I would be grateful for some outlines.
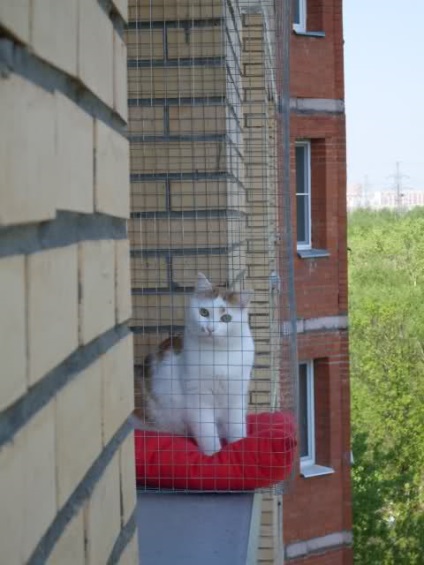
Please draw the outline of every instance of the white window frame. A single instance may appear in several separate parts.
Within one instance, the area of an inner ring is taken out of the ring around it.
[[[297,199],[298,195],[307,196],[306,202],[307,208],[306,220],[307,224],[306,229],[306,240],[301,242],[297,241],[297,249],[299,250],[312,249],[312,228],[311,205],[311,140],[300,140],[295,142],[295,147],[304,147],[305,149],[304,176],[306,184],[306,192],[298,193],[297,178],[296,179],[296,206],[297,204]],[[297,239],[297,226],[296,228],[296,241]],[[297,170],[297,162],[296,164],[296,172]]]
[[[306,17],[307,9],[306,4],[307,0],[293,0],[298,3],[299,11],[299,22],[293,23],[293,29],[294,31],[299,33],[306,32]]]
[[[314,393],[315,389],[314,384],[314,370],[313,361],[299,362],[299,367],[302,365],[306,366],[306,384],[307,406],[307,430],[308,438],[307,455],[300,458],[301,468],[313,465],[315,465],[316,454],[315,433],[315,406]]]
[[[316,442],[315,411],[315,387],[314,364],[313,360],[300,362],[299,365],[306,365],[307,370],[306,377],[307,411],[307,422],[308,446],[307,455],[300,457],[300,473],[306,479],[320,476],[329,475],[334,473],[334,468],[323,466],[316,463]]]

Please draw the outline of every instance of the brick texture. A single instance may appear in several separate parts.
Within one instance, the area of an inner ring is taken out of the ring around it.
[[[129,225],[131,247],[134,252],[131,262],[132,284],[134,290],[132,323],[141,333],[135,335],[135,359],[137,364],[167,334],[160,326],[180,327],[184,324],[185,296],[190,292],[198,270],[202,270],[216,283],[233,283],[245,271],[245,217],[240,214],[245,211],[243,148],[241,135],[242,109],[234,105],[234,97],[241,98],[241,82],[233,77],[235,66],[241,64],[241,27],[234,29],[228,6],[220,1],[204,2],[171,2],[165,7],[143,1],[129,4],[129,22],[151,20],[163,24],[163,28],[127,30],[128,56],[131,63],[136,59],[144,64],[135,69],[130,66],[128,75],[129,95],[134,101],[129,114],[131,172],[138,177],[131,185],[131,212],[149,217],[133,217]],[[166,24],[176,18],[186,22],[184,29]],[[209,218],[195,217],[198,211],[203,215],[205,210],[220,210]],[[215,26],[209,25],[209,17],[226,17]],[[221,179],[190,179],[194,175],[216,176]],[[192,97],[206,97],[205,105],[192,101]],[[205,21],[201,27],[193,23],[193,19]],[[135,137],[154,135],[152,140]],[[176,67],[174,63],[183,60],[187,62]],[[177,213],[183,211],[188,217],[179,217]],[[173,292],[176,287],[184,291],[177,294]],[[214,95],[220,99],[210,103]],[[146,64],[152,60],[158,65]],[[169,174],[168,182],[162,179]],[[197,136],[209,136],[203,140]]]
[[[150,0],[130,0],[129,5],[129,19],[139,21],[151,21],[149,20],[163,21],[186,20],[199,19],[218,18],[223,15],[223,6],[221,0],[210,0],[206,3],[201,0],[184,0],[180,2],[173,2],[156,4]]]
[[[128,111],[127,100],[127,52],[125,42],[115,30],[114,35],[114,77],[113,84],[114,110],[127,122]]]
[[[94,175],[93,146],[93,119],[81,110],[72,102],[60,93],[56,93],[57,114],[56,129],[56,157],[61,180],[58,186],[57,209],[85,213],[92,213],[94,201],[93,187]]]
[[[186,68],[142,68],[136,69],[130,68],[128,71],[128,90],[130,98],[148,99],[170,97],[176,98],[180,97],[197,97],[220,96],[225,95],[226,89],[226,73],[224,67],[212,67],[195,66]]]
[[[4,2],[0,5],[0,21],[3,27],[4,27],[21,41],[25,43],[29,42],[30,26],[30,0],[17,0],[13,2],[10,1]]]
[[[256,75],[264,77],[267,63],[265,27],[266,23],[261,15],[251,15],[244,18],[243,37],[243,56],[242,60],[245,71],[243,82],[243,89],[246,99],[243,107],[244,115],[244,143],[245,155],[247,159],[246,178],[248,221],[247,262],[249,283],[258,290],[252,302],[250,321],[256,343],[263,333],[261,352],[256,354],[256,364],[261,368],[254,371],[251,389],[251,404],[256,407],[268,408],[274,395],[279,367],[278,346],[277,316],[278,312],[275,308],[277,297],[273,292],[260,293],[260,286],[263,282],[267,285],[271,273],[277,269],[276,247],[271,243],[277,231],[276,185],[275,122],[273,111],[273,93],[267,87],[267,83],[263,79],[260,89],[262,101],[250,102],[249,92],[259,87],[252,77]],[[275,383],[272,387],[257,386],[258,380]],[[252,56],[256,56],[257,63],[251,64]]]
[[[0,380],[0,410],[5,409],[16,400],[25,392],[27,383],[26,334],[26,308],[25,285],[25,261],[23,257],[0,258],[0,320],[7,320],[7,324],[0,324],[0,357],[2,361],[2,376]]]
[[[57,465],[57,482],[58,502],[60,506],[64,504],[83,477],[100,451],[101,445],[101,425],[102,419],[101,412],[102,408],[101,395],[101,369],[99,361],[89,366],[86,370],[79,375],[60,392],[56,401],[56,414],[55,418]]]
[[[223,30],[219,27],[215,28],[192,29],[187,33],[182,29],[176,29],[168,28],[167,35],[168,57],[174,59],[196,57],[221,57],[225,55],[225,43],[223,40]]]
[[[79,4],[78,36],[79,40],[78,51],[78,76],[83,83],[108,106],[113,107],[113,68],[114,64],[113,47],[113,30],[112,25],[106,14],[96,0],[89,0]],[[92,30],[96,29],[95,35]]]
[[[76,77],[77,69],[77,58],[78,0],[37,0],[33,0],[32,4],[31,31],[31,45],[35,53],[41,58],[71,75]],[[50,18],[46,18],[46,12],[50,14]],[[51,25],[52,19],[56,24]]]
[[[113,4],[123,19],[126,21],[128,17],[128,4],[127,0],[113,0]]]
[[[118,323],[126,322],[131,316],[132,309],[130,289],[130,265],[129,244],[128,240],[118,240],[115,245],[115,299],[116,321]]]
[[[123,380],[120,376],[120,372],[124,372],[132,375],[133,343],[132,336],[128,336],[117,344],[102,357],[101,364],[102,411],[102,435],[104,444],[108,443],[112,437],[122,425],[128,416],[132,409],[134,392],[132,379]]]
[[[32,0],[6,1],[0,4],[0,27],[6,55],[9,46],[13,54],[0,76],[0,250],[0,417],[7,420],[0,441],[0,562],[15,565],[40,560],[33,552],[42,546],[44,562],[52,564],[107,563],[113,547],[135,503],[134,460],[131,437],[121,449],[116,434],[133,409],[132,339],[128,336],[112,348],[110,338],[101,335],[120,326],[115,336],[124,334],[122,325],[131,317],[129,240],[121,239],[129,212],[129,153],[124,131],[127,109],[126,48],[120,34],[128,13],[126,1],[116,0],[106,6],[95,0]],[[137,542],[132,540],[120,561],[137,565]],[[55,519],[66,505],[69,523]],[[115,449],[114,457],[107,466],[109,454]],[[96,473],[87,473],[97,461]]]
[[[346,179],[345,134],[345,120],[343,115],[326,117],[320,116],[293,116],[291,125],[292,145],[296,139],[311,139],[311,209],[313,226],[312,235],[312,247],[329,250],[330,257],[305,261],[296,256],[296,291],[299,318],[306,318],[333,315],[347,312],[347,285],[346,272],[347,268],[346,249],[346,208],[340,186],[345,186]],[[291,172],[293,183],[295,180],[295,164],[293,151]],[[295,218],[293,214],[293,226],[295,226]]]
[[[139,563],[138,558],[138,543],[137,532],[135,534],[122,555],[119,562],[119,565],[136,565]]]
[[[121,489],[122,511],[122,523],[126,524],[130,518],[135,508],[136,504],[135,477],[134,444],[134,439],[132,433],[122,445],[120,452],[120,479]]]
[[[270,48],[265,33],[266,22],[263,15],[252,15],[243,18],[243,67],[245,72],[243,80],[244,103],[243,107],[244,117],[243,121],[244,153],[246,161],[246,193],[248,215],[247,268],[249,284],[256,289],[251,308],[250,322],[256,345],[255,364],[251,386],[250,403],[253,410],[265,411],[274,405],[274,399],[278,397],[278,376],[280,368],[280,342],[278,328],[278,296],[276,290],[269,290],[270,275],[277,270],[277,250],[274,243],[277,230],[277,207],[276,144],[276,125],[274,111],[275,98],[266,80],[266,68],[274,63],[266,59]],[[258,554],[258,564],[272,564],[277,562],[282,533],[278,527],[278,496],[272,493],[263,496]]]
[[[342,99],[344,95],[343,74],[343,43],[341,2],[332,0],[320,0],[311,4],[313,12],[313,19],[308,22],[308,28],[312,31],[325,31],[325,38],[317,38],[293,35],[291,42],[291,81],[290,86],[291,96],[303,98],[319,98]],[[316,27],[321,27],[321,29],[311,29],[311,26]]]
[[[57,542],[52,553],[47,561],[47,565],[73,565],[85,563],[85,551],[84,528],[84,516],[81,510],[71,521],[67,528]]]
[[[120,530],[120,509],[119,454],[112,459],[96,487],[90,500],[86,512],[87,552],[87,565],[97,565],[101,563],[107,563],[107,561]]]
[[[164,48],[163,33],[161,30],[149,29],[134,30],[128,29],[126,32],[126,39],[129,59],[156,60],[164,59]]]
[[[314,360],[315,388],[315,434],[317,463],[332,467],[335,472],[327,476],[306,479],[300,476],[298,462],[292,490],[284,497],[284,541],[288,543],[351,529],[349,390],[348,340],[346,331],[320,332],[298,335],[298,354],[301,361]],[[294,142],[298,139],[311,139],[311,191],[312,247],[329,250],[329,257],[318,259],[305,259],[295,256],[295,278],[297,314],[301,319],[346,315],[347,311],[346,205],[345,198],[346,174],[346,139],[344,114],[293,113],[291,119],[291,181],[295,187],[295,167]],[[308,3],[307,30],[312,31],[325,31],[325,38],[315,38],[293,34],[291,40],[291,80],[290,93],[292,97],[340,99],[344,97],[343,64],[342,1],[320,0]],[[343,565],[352,564],[352,550],[347,548],[294,560],[293,563]],[[292,225],[295,230],[296,220],[294,207]]]
[[[300,361],[315,360],[315,408],[316,451],[317,463],[333,468],[336,473],[316,479],[307,479],[297,476],[294,482],[292,491],[286,495],[284,503],[284,538],[286,543],[320,536],[340,531],[349,531],[351,527],[350,504],[350,490],[346,485],[345,479],[350,473],[349,427],[346,418],[346,407],[341,394],[343,388],[348,387],[348,344],[346,331],[338,332],[317,332],[300,336],[298,340],[298,353]],[[327,502],[323,508],[322,500]],[[306,513],[309,520],[304,519]],[[316,487],[319,479],[319,489]]]
[[[95,241],[80,244],[79,249],[80,284],[80,339],[82,343],[87,343],[103,332],[113,327],[115,320],[115,243],[111,241]],[[91,315],[93,311],[97,312],[96,316]]]
[[[2,479],[0,483],[0,543],[2,550],[2,558],[6,563],[15,564],[27,562],[39,539],[47,529],[56,512],[56,492],[52,487],[55,483],[55,452],[53,408],[51,403],[31,420],[31,424],[22,429],[15,437],[13,441],[0,448],[0,471]]]
[[[65,248],[36,253],[28,257],[27,269],[28,283],[28,341],[29,363],[29,382],[31,386],[78,347],[78,300],[77,247],[73,245]]]
[[[129,193],[128,189],[129,181],[128,175],[129,153],[128,141],[122,136],[98,120],[95,123],[95,208],[97,212],[125,218],[129,216]]]
[[[55,195],[58,182],[55,155],[55,107],[53,95],[16,75],[11,74],[0,81],[0,97],[3,101],[0,107],[0,129],[9,134],[0,138],[0,168],[1,172],[0,193],[0,226],[48,220],[54,217],[56,208]],[[37,152],[32,151],[37,146]]]

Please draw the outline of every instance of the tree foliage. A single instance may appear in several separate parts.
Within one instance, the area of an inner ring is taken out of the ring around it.
[[[424,213],[424,209],[416,209],[401,216],[387,211],[376,212],[364,210],[354,212],[349,219],[349,265],[352,421],[352,438],[355,463],[353,467],[353,487],[355,562],[361,565],[416,565],[424,563]]]

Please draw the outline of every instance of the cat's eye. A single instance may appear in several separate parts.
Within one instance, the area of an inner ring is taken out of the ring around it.
[[[232,316],[228,314],[225,314],[221,316],[221,321],[225,323],[227,323],[231,322],[232,318]]]
[[[205,308],[201,308],[200,311],[200,315],[203,317],[207,317],[205,318],[209,317],[209,310]]]

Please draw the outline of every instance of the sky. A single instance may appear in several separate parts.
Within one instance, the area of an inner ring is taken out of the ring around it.
[[[424,0],[343,0],[345,52],[345,84],[347,131],[348,184],[366,183],[371,191],[392,187],[396,163],[400,161],[403,187],[424,190]]]

